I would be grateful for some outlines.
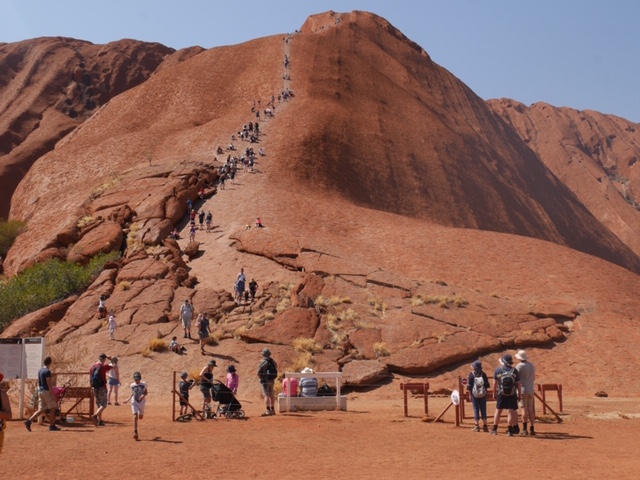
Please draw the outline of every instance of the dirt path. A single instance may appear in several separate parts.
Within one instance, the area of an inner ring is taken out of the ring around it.
[[[29,434],[20,422],[10,422],[1,459],[4,478],[97,478],[145,476],[168,479],[180,472],[188,478],[261,479],[349,477],[358,479],[377,478],[457,478],[473,472],[474,478],[496,478],[504,475],[505,463],[495,460],[509,454],[512,474],[520,478],[582,479],[587,478],[636,478],[638,465],[636,454],[639,444],[637,433],[640,423],[637,399],[567,399],[565,423],[538,423],[538,437],[510,438],[502,433],[496,437],[472,432],[470,422],[457,429],[450,414],[445,415],[445,424],[424,423],[419,416],[420,398],[410,402],[410,418],[403,417],[399,392],[387,390],[384,395],[350,395],[348,412],[297,413],[267,418],[259,418],[259,402],[244,403],[250,418],[246,420],[215,420],[183,424],[170,422],[170,410],[166,402],[149,401],[147,417],[141,422],[141,442],[133,441],[129,407],[110,407],[105,413],[106,427],[97,429],[87,422],[77,422],[54,433],[35,425]],[[446,404],[447,398],[433,398],[430,403],[432,415],[439,413]]]

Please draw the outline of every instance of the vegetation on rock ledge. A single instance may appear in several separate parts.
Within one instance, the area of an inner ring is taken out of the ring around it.
[[[86,267],[76,263],[62,261],[55,259],[34,265],[19,275],[0,285],[0,331],[4,329],[10,322],[27,314],[61,300],[71,295],[83,292],[95,279],[102,270],[105,264],[119,257],[119,252],[111,252],[111,253],[96,255]]]

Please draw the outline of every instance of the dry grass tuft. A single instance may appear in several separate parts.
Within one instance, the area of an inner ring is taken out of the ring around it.
[[[377,342],[373,344],[373,349],[375,354],[377,358],[389,356],[390,352],[384,342]]]
[[[322,351],[322,347],[316,343],[314,339],[310,338],[298,338],[292,341],[292,345],[295,351],[302,353],[307,352],[314,354],[320,353]]]
[[[154,338],[150,340],[147,348],[151,351],[154,352],[159,352],[167,350],[167,345],[166,341],[161,338]]]
[[[120,282],[119,282],[118,286],[122,291],[126,291],[130,290],[132,283],[129,281],[124,280]]]

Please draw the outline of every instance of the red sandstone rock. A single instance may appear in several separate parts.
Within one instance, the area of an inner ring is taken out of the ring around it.
[[[67,258],[70,261],[85,264],[93,257],[101,253],[107,253],[119,249],[122,243],[123,237],[123,233],[120,224],[115,222],[104,222],[98,226],[82,236],[80,240],[70,248]]]
[[[285,345],[290,345],[296,338],[313,338],[320,321],[314,309],[297,308],[295,307],[286,310],[277,316],[274,320],[267,323],[263,326],[252,328],[241,335],[243,340],[251,342],[269,343]]]

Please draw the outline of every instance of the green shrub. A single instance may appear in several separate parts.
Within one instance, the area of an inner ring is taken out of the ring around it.
[[[37,264],[21,273],[4,284],[0,284],[0,331],[4,329],[11,321],[72,295],[82,293],[95,279],[102,270],[106,263],[119,257],[119,252],[113,252],[106,254],[101,254],[93,258],[86,267],[76,263],[66,262],[55,259]]]
[[[17,237],[19,235],[25,230],[26,226],[24,222],[13,220],[5,221],[0,219],[0,256],[4,258]]]

